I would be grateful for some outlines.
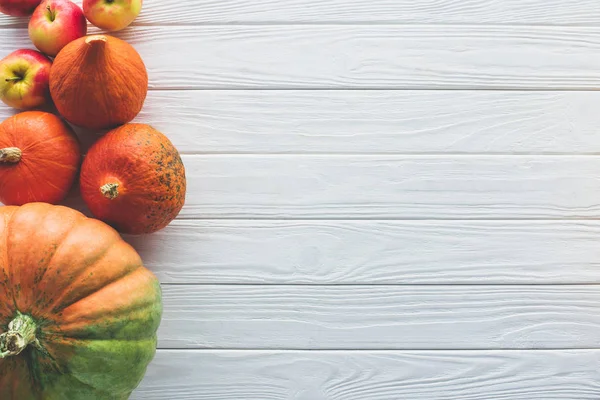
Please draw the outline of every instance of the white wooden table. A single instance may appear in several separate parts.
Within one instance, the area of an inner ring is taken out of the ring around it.
[[[600,94],[600,11],[598,0],[146,0],[142,14],[132,27],[119,35],[137,47],[149,69],[151,92],[137,121],[149,123],[168,135],[182,152],[188,175],[188,201],[178,220],[162,232],[146,237],[127,237],[163,283],[165,309],[157,354],[133,400],[597,400],[600,396]],[[2,56],[19,47],[32,47],[22,26],[4,17],[0,34]]]

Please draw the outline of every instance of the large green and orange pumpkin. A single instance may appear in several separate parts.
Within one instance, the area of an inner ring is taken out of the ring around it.
[[[162,313],[161,289],[156,277],[144,267],[138,253],[124,241],[115,230],[102,222],[66,207],[41,203],[29,203],[24,206],[0,206],[0,400],[126,400],[142,379],[156,351],[157,331]]]

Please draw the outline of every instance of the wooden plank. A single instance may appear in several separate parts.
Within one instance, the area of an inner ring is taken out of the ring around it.
[[[142,12],[134,24],[207,24],[256,23],[314,23],[364,22],[377,23],[438,23],[461,24],[481,23],[492,24],[522,24],[597,25],[600,21],[600,6],[596,0],[578,0],[574,2],[567,2],[560,0],[479,0],[466,2],[458,0],[417,0],[375,0],[367,2],[363,0],[288,0],[284,1],[268,0],[249,1],[235,0],[225,0],[217,2],[206,0],[180,0],[176,2],[145,1]],[[17,23],[26,24],[27,18],[18,19],[1,16],[0,23],[4,25]],[[81,0],[74,1],[81,5]]]
[[[156,273],[163,283],[243,284],[571,284],[600,283],[600,245],[600,221],[316,221],[178,220],[162,231],[148,236],[124,236],[143,256],[146,266]]]
[[[182,0],[176,3],[164,2],[149,2],[137,22],[146,24],[244,23],[318,23],[354,22],[417,23],[448,23],[467,24],[472,23],[505,24],[553,24],[566,25],[599,23],[600,7],[598,3],[592,0],[582,0],[572,3],[556,0],[477,0],[466,3],[459,0],[443,0],[434,2],[427,0],[376,0],[367,2],[363,0],[289,0],[285,1],[267,0],[254,1],[232,0],[213,2],[206,0]]]
[[[595,105],[600,103],[600,92],[441,91],[329,91],[210,90],[206,91],[150,91],[145,107],[136,120],[151,124],[167,134],[181,151],[188,153],[313,153],[359,154],[363,153],[446,154],[558,154],[596,154],[600,152],[600,113],[595,111]]]
[[[165,313],[159,332],[160,348],[295,349],[537,349],[564,348],[598,348],[600,344],[600,292],[597,285],[549,286],[373,286],[351,285],[342,286],[208,285],[165,285],[163,289]]]
[[[232,90],[184,91],[149,91],[145,106],[135,121],[151,124],[166,134],[183,153],[277,154],[535,154],[600,154],[600,114],[595,109],[600,100],[600,91],[569,92],[565,91],[430,91],[424,90],[390,91]],[[8,107],[0,107],[0,121],[15,112]],[[83,137],[84,143],[91,143],[95,135],[89,134]]]
[[[600,27],[578,27],[430,26],[380,26],[362,25],[276,26],[270,25],[228,26],[137,27],[118,34],[137,48],[147,64],[152,88],[192,89],[263,88],[276,89],[313,88],[454,89],[596,89],[600,83]],[[4,56],[20,47],[32,47],[26,29],[0,29],[0,55]]]
[[[600,374],[597,367],[600,357],[599,350],[553,351],[419,351],[335,352],[313,351],[308,352],[286,351],[181,351],[159,350],[142,383],[132,396],[132,400],[266,400],[383,400],[400,399],[453,400],[479,399],[494,400],[596,400],[600,395]]]
[[[386,26],[229,26],[193,27],[141,27],[123,36],[137,47],[149,66],[151,87],[198,88],[268,87],[273,88],[419,88],[567,88],[597,88],[600,83],[600,28],[511,27],[415,26],[394,27]]]
[[[364,156],[198,155],[183,156],[188,184],[186,203],[179,218],[226,219],[266,218],[271,219],[514,219],[600,218],[600,187],[599,182],[600,158],[587,156]],[[77,202],[66,202],[78,208]]]

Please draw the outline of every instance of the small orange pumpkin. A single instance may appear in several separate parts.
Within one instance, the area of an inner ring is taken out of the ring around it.
[[[112,226],[122,233],[135,234],[153,233],[167,226],[178,214],[184,205],[186,192],[186,179],[184,165],[178,151],[165,135],[148,125],[137,123],[129,123],[111,131],[97,141],[90,149],[82,165],[80,179],[80,187],[82,198],[94,216]]]
[[[148,74],[142,58],[132,46],[123,40],[107,35],[92,35],[72,41],[59,52],[52,65],[49,79],[51,96],[60,114],[68,121],[78,126],[90,129],[110,129],[133,120],[142,109],[148,91]]]
[[[27,111],[12,116],[0,123],[0,201],[6,205],[21,205],[32,202],[43,202],[55,204],[63,200],[67,195],[77,177],[81,160],[80,144],[72,129],[58,117],[50,113],[38,111]]]

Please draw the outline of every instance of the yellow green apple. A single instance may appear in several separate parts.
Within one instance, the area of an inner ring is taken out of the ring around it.
[[[35,10],[29,22],[28,28],[29,36],[36,48],[45,54],[52,57],[56,56],[62,48],[72,41],[86,35],[87,31],[87,22],[82,10],[78,5],[69,0],[45,0]]]
[[[121,30],[129,26],[140,13],[142,8],[142,0],[83,0],[83,8],[84,14],[88,21],[97,27],[110,31],[116,31]]]
[[[18,109],[30,109],[43,105],[50,99],[49,90],[49,75],[52,62],[48,57],[38,51],[30,49],[19,49],[9,54],[0,61],[0,99],[9,106]]]

